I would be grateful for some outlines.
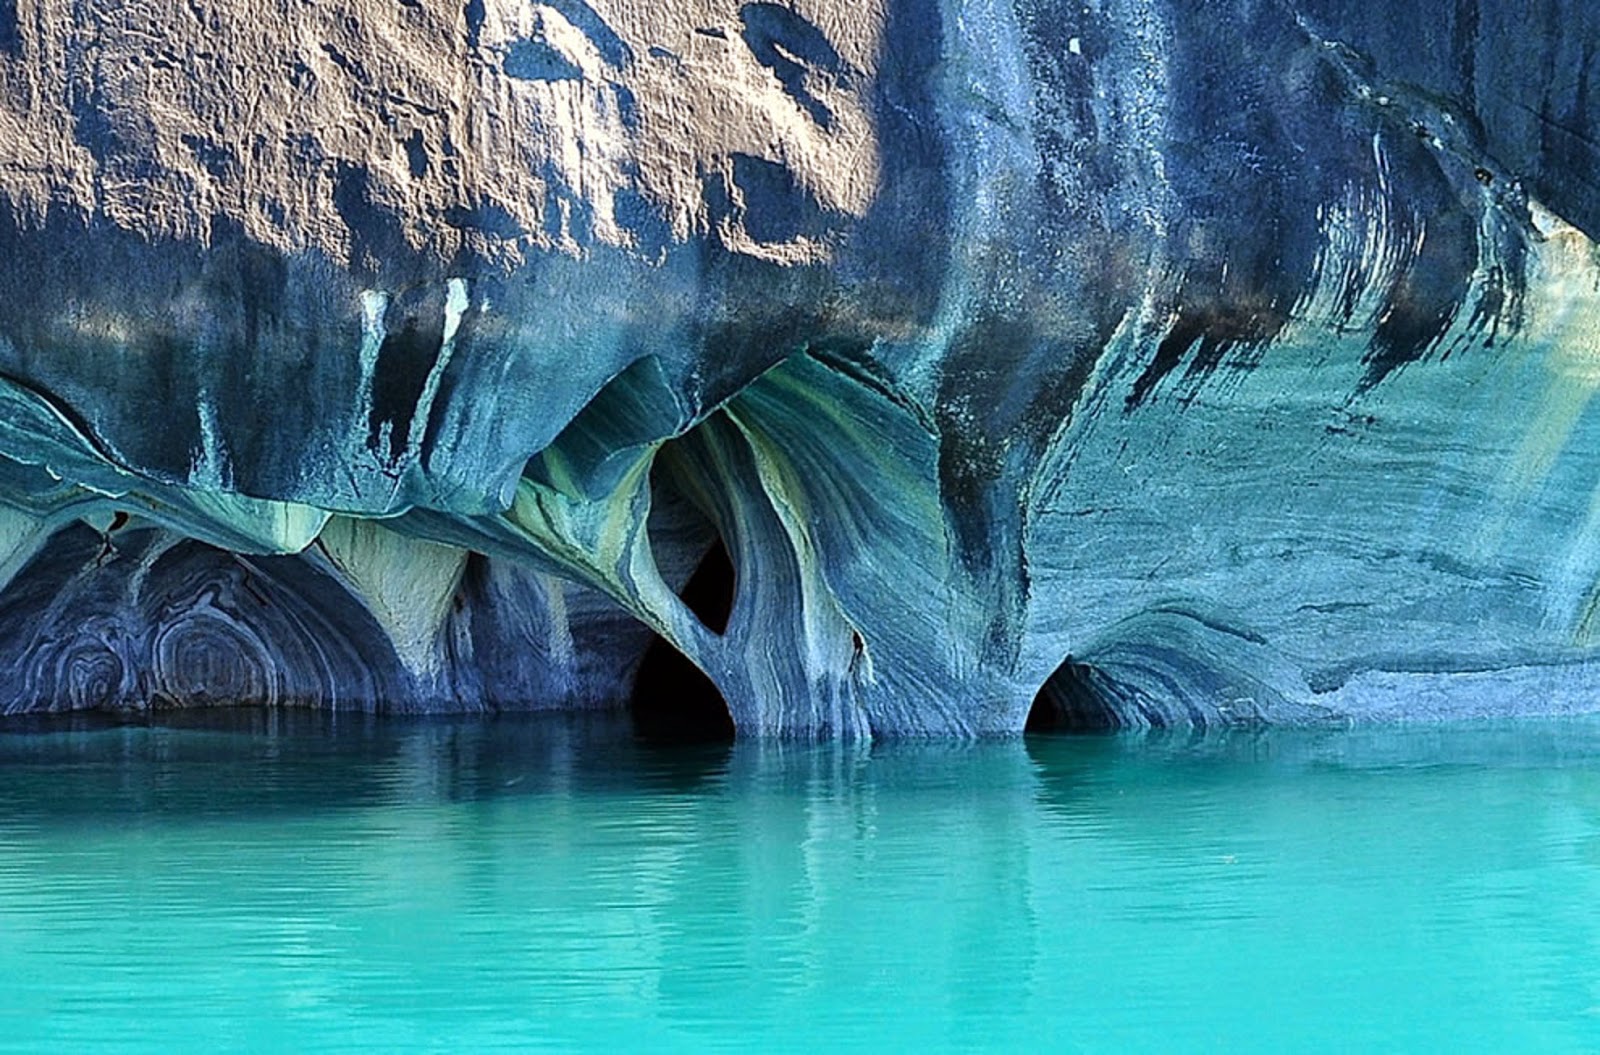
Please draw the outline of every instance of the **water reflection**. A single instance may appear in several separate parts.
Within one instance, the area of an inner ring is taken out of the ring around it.
[[[973,745],[902,744],[645,749],[608,719],[383,720],[241,713],[222,724],[90,727],[0,734],[0,1044],[79,1046],[114,1034],[124,1047],[166,1050],[174,1034],[213,1048],[247,1031],[253,1046],[388,1048],[441,1043],[476,1049],[612,1045],[691,1047],[915,1047],[1247,1048],[1409,1047],[1490,1043],[1519,1048],[1600,1044],[1600,775],[1600,723],[1450,729],[1045,739]]]
[[[239,709],[167,716],[127,723],[98,718],[12,724],[0,728],[0,810],[13,817],[35,814],[46,821],[134,814],[240,816],[481,799],[613,787],[687,794],[726,773],[730,748],[718,745],[661,750],[637,744],[626,721],[609,714],[438,719]]]

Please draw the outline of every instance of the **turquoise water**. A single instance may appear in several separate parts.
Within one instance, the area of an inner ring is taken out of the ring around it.
[[[228,728],[113,728],[0,734],[0,1049],[171,1051],[612,1050],[1572,1051],[1600,1049],[1600,726],[1592,722],[1206,738],[1084,738],[959,746],[759,747],[661,753],[636,748],[616,729],[560,721],[364,722],[253,717]]]

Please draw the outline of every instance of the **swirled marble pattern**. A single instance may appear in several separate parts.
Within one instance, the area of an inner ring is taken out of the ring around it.
[[[645,649],[662,639],[711,678],[741,736],[1004,735],[1027,726],[1295,724],[1571,711],[1600,706],[1600,364],[1600,57],[1594,4],[1547,0],[1493,10],[1476,0],[1397,5],[1370,0],[948,0],[639,3],[597,0],[218,5],[0,0],[0,710],[127,709],[234,704],[425,711],[625,706]],[[727,625],[711,626],[679,593],[719,538],[735,569]]]

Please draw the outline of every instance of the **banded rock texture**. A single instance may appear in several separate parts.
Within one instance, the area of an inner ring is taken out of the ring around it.
[[[624,706],[655,638],[708,675],[740,734],[771,736],[975,735],[1044,728],[1342,722],[1594,709],[1600,698],[1600,413],[1600,182],[1600,13],[1579,0],[1492,7],[1475,0],[1095,0],[640,3],[634,0],[0,2],[0,670],[0,711],[113,710],[232,704],[442,711]],[[734,570],[712,612],[685,585],[718,546]]]

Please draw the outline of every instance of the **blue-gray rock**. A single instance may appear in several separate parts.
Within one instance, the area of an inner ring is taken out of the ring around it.
[[[1600,251],[1600,12],[1586,2],[1172,0],[728,3],[615,0],[110,5],[0,0],[0,712],[249,704],[396,710],[647,707],[670,727],[681,676],[651,685],[650,649],[674,648],[711,678],[740,734],[807,737],[1009,733],[1036,728],[1313,723],[1559,712],[1600,705],[1600,319]],[[693,574],[708,551],[726,553],[733,575]]]

